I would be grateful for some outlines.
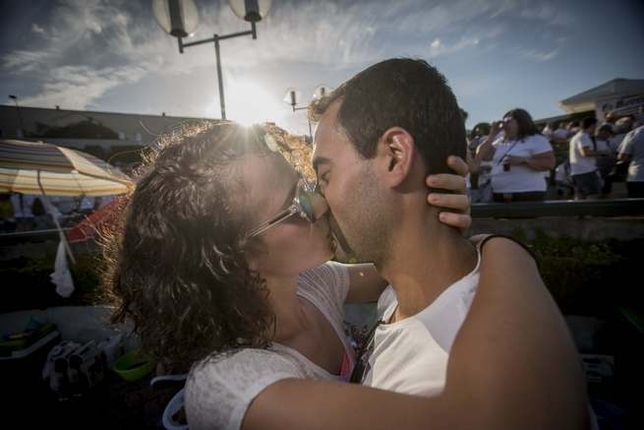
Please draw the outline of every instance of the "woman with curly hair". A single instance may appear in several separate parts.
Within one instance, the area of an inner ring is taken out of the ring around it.
[[[172,364],[173,368],[184,369],[214,353],[246,347],[265,348],[280,339],[284,324],[278,316],[286,303],[293,304],[297,275],[330,260],[335,246],[325,215],[326,202],[277,150],[275,140],[262,127],[247,128],[231,123],[217,125],[205,124],[189,128],[159,143],[163,150],[149,156],[147,171],[140,177],[125,213],[125,218],[106,249],[109,265],[105,279],[108,288],[119,303],[113,318],[116,323],[131,317],[145,351]],[[386,285],[371,265],[354,265],[340,270],[330,270],[318,276],[329,282],[323,286],[332,291],[338,282],[376,283],[382,290]],[[456,226],[469,226],[469,215],[450,214]],[[457,209],[465,210],[468,206],[466,196],[457,201]],[[338,298],[330,295],[322,305],[335,305]],[[341,321],[341,309],[333,309],[333,317]],[[264,224],[267,214],[279,213]],[[463,179],[455,176],[454,187]],[[277,243],[268,245],[267,241],[274,238]],[[342,345],[335,341],[336,352]],[[327,267],[340,267],[332,262]]]
[[[342,328],[344,302],[361,301],[386,287],[371,265],[345,265],[327,261],[333,256],[335,244],[329,227],[326,202],[275,149],[274,142],[262,127],[245,128],[232,123],[205,126],[177,136],[157,154],[148,171],[139,179],[111,251],[111,265],[105,281],[121,301],[115,312],[116,320],[132,319],[145,350],[184,369],[191,368],[185,393],[188,423],[191,428],[306,428],[326,422],[323,427],[390,428],[392,422],[425,428],[428,421],[439,424],[447,412],[440,401],[345,383],[355,362],[355,354]],[[442,188],[463,192],[463,179],[454,175],[438,175]],[[495,319],[500,306],[474,311],[472,325]],[[482,261],[482,274],[508,268],[489,266],[489,261],[511,261],[489,256],[492,247]],[[451,225],[464,226],[470,223],[467,215],[452,214]],[[265,410],[265,396],[258,402],[256,397],[271,386],[272,406]],[[451,198],[453,209],[467,209],[467,198]],[[512,267],[501,275],[511,282],[521,279],[511,274],[524,268]],[[297,390],[283,389],[283,381],[298,381]],[[478,289],[489,294],[494,289],[482,282]],[[305,404],[292,407],[294,396]]]
[[[479,145],[472,167],[473,171],[477,171],[477,167],[484,159],[492,158],[491,181],[494,201],[499,202],[530,201],[545,201],[549,171],[555,167],[555,156],[551,145],[547,138],[540,134],[529,113],[523,109],[516,108],[506,113],[501,121],[494,122],[487,140]],[[502,130],[504,135],[499,136]]]

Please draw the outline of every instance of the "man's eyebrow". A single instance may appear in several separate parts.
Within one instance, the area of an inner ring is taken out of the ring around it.
[[[328,158],[319,156],[317,156],[313,159],[312,164],[313,168],[317,175],[318,169],[318,167],[322,164],[333,164],[332,160]]]

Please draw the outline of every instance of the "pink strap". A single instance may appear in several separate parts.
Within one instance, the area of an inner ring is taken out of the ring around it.
[[[343,355],[341,367],[340,372],[340,377],[343,379],[348,381],[350,377],[352,370],[351,359],[347,354],[346,351]]]

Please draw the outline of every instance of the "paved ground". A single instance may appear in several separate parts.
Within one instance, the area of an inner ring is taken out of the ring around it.
[[[134,382],[125,382],[116,374],[109,372],[104,380],[85,395],[78,397],[71,397],[65,401],[60,401],[42,382],[35,379],[20,382],[13,390],[13,394],[6,397],[10,407],[3,407],[4,423],[0,427],[5,428],[42,428],[45,423],[49,428],[82,429],[163,429],[161,422],[162,412],[168,402],[179,388],[175,386],[158,389],[149,387],[150,377]],[[6,422],[13,423],[15,427],[5,426]]]
[[[150,386],[151,375],[136,382],[124,382],[119,376],[110,371],[106,373],[105,379],[84,396],[72,397],[65,401],[60,401],[39,378],[40,363],[21,363],[23,368],[3,369],[2,380],[3,391],[1,428],[39,428],[92,429],[160,429],[163,410],[172,396],[181,388],[181,384],[152,389]],[[583,354],[591,357],[591,368],[587,369],[588,387],[592,406],[600,420],[602,430],[618,430],[630,428],[644,428],[639,412],[639,396],[635,394],[644,384],[644,375],[641,365],[644,355],[642,333],[622,318],[611,318],[595,321],[583,317],[574,322],[569,321],[569,325]],[[594,360],[600,357],[609,357],[610,363]]]

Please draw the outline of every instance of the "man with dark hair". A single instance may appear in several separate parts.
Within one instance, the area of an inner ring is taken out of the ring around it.
[[[463,413],[461,422],[485,428],[583,428],[587,423],[587,403],[583,378],[575,349],[562,317],[544,287],[534,262],[521,265],[521,274],[529,273],[527,284],[519,285],[529,291],[531,307],[520,312],[507,312],[485,327],[468,323],[468,314],[501,302],[518,306],[517,289],[500,288],[493,296],[475,295],[478,286],[480,250],[475,248],[454,229],[440,225],[438,211],[425,204],[426,187],[423,179],[427,174],[449,172],[445,161],[451,153],[463,157],[466,149],[465,130],[456,99],[445,79],[437,70],[422,60],[392,59],[371,66],[342,85],[328,97],[314,104],[309,112],[319,123],[315,138],[313,162],[321,190],[329,204],[334,232],[344,251],[356,261],[373,262],[381,274],[393,286],[380,297],[381,319],[352,378],[374,387],[423,396],[441,395],[441,403],[450,418]],[[493,239],[488,246],[504,246],[509,259],[522,252],[519,245],[510,241]],[[510,278],[517,266],[507,270]],[[509,338],[522,340],[508,343]],[[550,410],[556,404],[557,414]],[[467,413],[477,418],[468,420]]]
[[[579,200],[599,198],[601,187],[601,180],[597,168],[596,157],[600,154],[595,139],[595,132],[597,121],[595,117],[585,117],[582,122],[582,129],[573,136],[570,142],[569,153],[569,158],[571,169],[571,174],[575,188],[575,199]]]
[[[317,118],[339,99],[343,101],[338,107],[338,120],[361,156],[366,159],[374,158],[377,147],[377,141],[387,129],[395,125],[407,130],[419,141],[424,142],[418,148],[427,165],[427,171],[445,173],[449,171],[445,161],[449,155],[457,155],[465,159],[466,139],[464,123],[456,100],[444,77],[425,63],[425,68],[419,60],[405,59],[394,59],[379,63],[360,73],[339,87],[329,96],[313,104],[311,108],[313,119]],[[372,121],[364,121],[367,117]]]

